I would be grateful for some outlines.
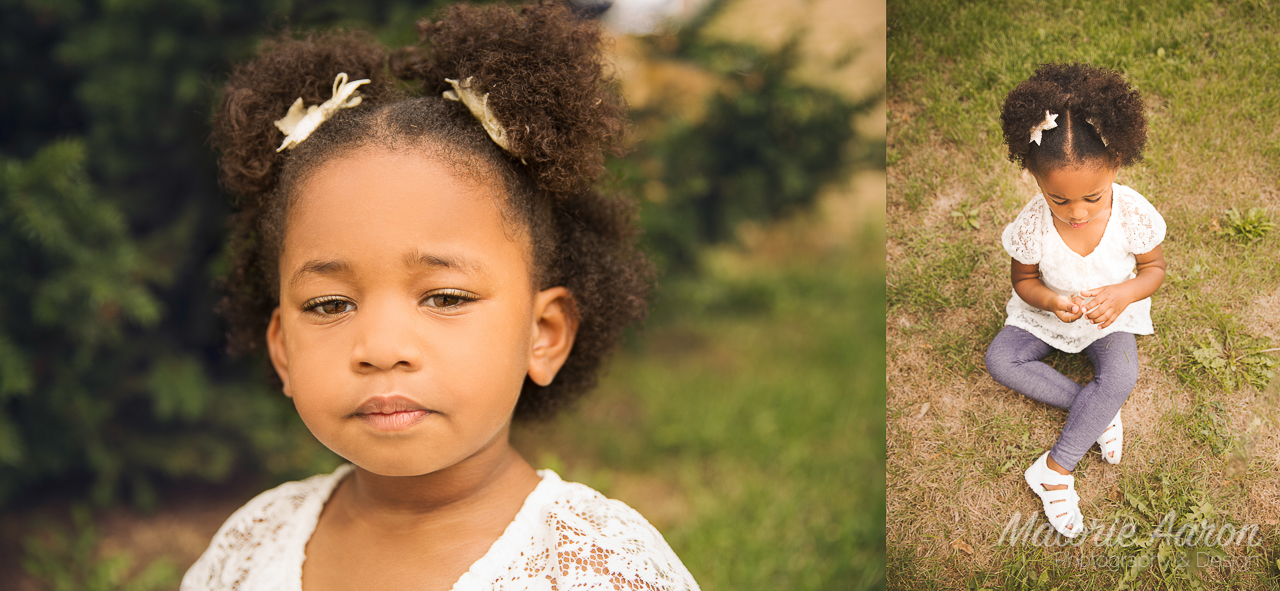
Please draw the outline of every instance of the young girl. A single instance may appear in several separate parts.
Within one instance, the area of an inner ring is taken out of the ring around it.
[[[232,239],[233,262],[224,309],[231,322],[233,344],[252,350],[262,338],[283,390],[318,440],[350,462],[333,473],[283,485],[257,496],[228,519],[182,582],[182,589],[697,589],[694,580],[657,531],[635,511],[586,487],[534,469],[508,443],[512,418],[547,417],[593,385],[599,365],[625,326],[643,319],[651,271],[636,245],[630,205],[592,188],[603,170],[603,153],[620,145],[625,109],[603,72],[598,29],[552,3],[522,9],[453,7],[442,21],[418,25],[431,47],[387,52],[364,35],[343,32],[267,42],[258,58],[234,71],[214,125],[226,186],[240,198]]]
[[[1165,234],[1164,220],[1148,201],[1134,189],[1114,183],[1119,168],[1140,161],[1147,134],[1142,99],[1116,72],[1080,64],[1046,64],[1008,94],[1002,110],[1002,126],[1010,160],[1029,170],[1041,190],[1004,231],[1001,242],[1011,257],[1012,296],[1007,306],[1008,319],[986,352],[986,366],[994,380],[1028,397],[1070,411],[1057,443],[1024,472],[1027,484],[1041,497],[1048,520],[1064,536],[1075,537],[1084,530],[1071,470],[1096,441],[1105,460],[1116,465],[1122,458],[1123,432],[1120,410],[1136,383],[1138,358],[1134,334],[1153,334],[1150,297],[1164,281],[1165,265],[1160,246]],[[1095,378],[1083,387],[1039,361],[1054,348],[1069,353],[1085,352],[1093,364]]]

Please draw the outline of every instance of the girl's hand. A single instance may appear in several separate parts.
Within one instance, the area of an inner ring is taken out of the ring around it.
[[[1059,296],[1050,302],[1052,306],[1051,310],[1062,322],[1067,323],[1073,322],[1081,317],[1084,313],[1084,309],[1082,305],[1072,299],[1065,296]]]
[[[1087,303],[1088,309],[1086,314],[1090,322],[1099,325],[1099,329],[1104,329],[1111,325],[1133,301],[1130,291],[1118,285],[1111,285],[1080,292],[1080,296],[1093,299]]]

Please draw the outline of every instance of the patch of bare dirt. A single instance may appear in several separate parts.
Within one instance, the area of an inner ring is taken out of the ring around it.
[[[945,222],[950,217],[950,213],[961,203],[967,201],[969,196],[958,187],[951,187],[935,195],[924,217],[924,225],[933,227]]]
[[[1267,338],[1275,342],[1280,341],[1280,287],[1274,291],[1258,295],[1252,301],[1246,316],[1246,324],[1250,326],[1253,333]]]

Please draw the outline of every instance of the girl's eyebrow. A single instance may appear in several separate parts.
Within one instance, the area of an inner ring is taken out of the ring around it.
[[[308,274],[325,275],[349,274],[353,271],[347,262],[339,260],[332,260],[328,261],[320,260],[311,260],[302,265],[293,275],[290,281],[291,288],[298,288]]]
[[[1100,191],[1083,196],[1082,199],[1088,199],[1096,196],[1100,196],[1103,191]],[[1067,198],[1051,193],[1047,193],[1051,198],[1063,200],[1068,200]]]
[[[404,254],[404,264],[410,268],[424,268],[433,269],[438,268],[456,270],[468,275],[488,275],[483,265],[460,256],[438,255],[417,251]]]
[[[442,269],[457,270],[468,275],[488,275],[484,266],[460,256],[436,255],[417,251],[404,254],[403,260],[406,267],[413,268]],[[326,260],[314,259],[303,264],[293,275],[290,281],[291,286],[296,289],[309,275],[318,275],[325,276],[351,274],[353,270],[349,263],[343,260]]]

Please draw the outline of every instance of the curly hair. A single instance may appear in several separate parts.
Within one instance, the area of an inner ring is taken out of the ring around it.
[[[562,285],[570,290],[578,328],[573,349],[552,384],[542,387],[526,377],[514,414],[517,419],[548,419],[595,385],[599,369],[627,326],[643,321],[653,276],[652,266],[638,247],[633,201],[597,190],[607,152],[620,153],[626,130],[625,106],[601,60],[601,34],[596,23],[579,19],[558,4],[547,3],[519,8],[452,6],[439,21],[417,24],[426,45],[389,51],[364,33],[340,31],[296,37],[286,34],[263,43],[257,58],[234,69],[214,121],[213,144],[221,153],[222,182],[237,198],[230,239],[231,267],[223,282],[225,296],[218,308],[229,323],[228,337],[233,353],[260,352],[270,315],[279,302],[278,261],[289,209],[299,186],[323,164],[358,149],[419,150],[446,161],[465,174],[497,184],[505,190],[504,217],[526,229],[533,250],[531,275],[539,290]],[[336,73],[372,80],[360,87],[361,107],[339,111],[292,151],[276,152],[284,136],[273,124],[298,96],[311,105],[327,100]],[[449,87],[445,78],[471,81],[489,95],[488,104],[507,131],[511,153],[498,147],[464,105],[440,97]]]
[[[1146,141],[1146,121],[1142,97],[1115,71],[1073,62],[1073,64],[1042,64],[1029,79],[1021,83],[1008,94],[1001,111],[1002,130],[1009,160],[1036,173],[1066,166],[1094,165],[1128,166],[1141,161]],[[1056,121],[1058,127],[1044,132],[1040,145],[1030,141],[1031,130],[1046,119],[1045,111],[1059,115]]]

